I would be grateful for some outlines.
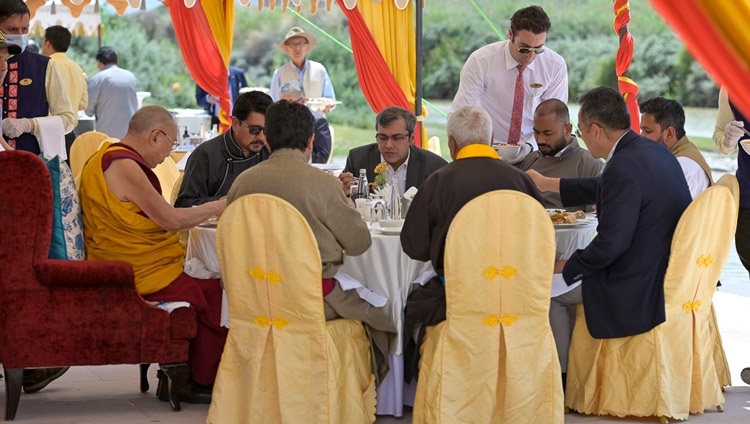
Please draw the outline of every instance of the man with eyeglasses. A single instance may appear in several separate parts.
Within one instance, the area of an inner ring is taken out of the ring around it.
[[[427,150],[414,146],[413,142],[416,123],[416,116],[410,111],[396,106],[392,106],[382,110],[376,117],[376,142],[350,150],[345,167],[339,177],[343,184],[344,193],[348,196],[350,183],[355,180],[355,173],[359,175],[359,169],[365,169],[369,183],[375,181],[375,167],[381,163],[386,163],[387,167],[386,175],[389,181],[395,180],[398,185],[399,193],[404,193],[408,188],[413,187],[419,188],[427,177],[438,169],[447,164],[443,158]]]
[[[332,154],[331,148],[332,140],[330,127],[326,118],[311,108],[308,107],[315,119],[313,148],[311,158],[311,163],[327,163]],[[280,92],[282,99],[295,103],[306,104],[306,98],[302,84],[298,81],[290,81],[282,84]]]
[[[269,95],[259,91],[251,91],[238,96],[232,109],[232,123],[227,132],[201,144],[191,153],[188,159],[175,207],[183,208],[190,207],[219,199],[227,194],[236,177],[244,171],[267,159],[270,155],[265,138],[265,111],[272,101]]]
[[[509,39],[484,46],[471,54],[462,68],[459,87],[452,104],[452,111],[467,105],[477,105],[483,107],[490,114],[493,124],[494,144],[520,144],[523,150],[512,162],[518,162],[537,145],[532,133],[534,109],[544,100],[555,98],[567,104],[568,96],[568,79],[566,62],[560,55],[545,46],[547,34],[551,26],[549,17],[540,6],[529,6],[515,12],[510,20]]]
[[[275,70],[270,87],[270,94],[274,102],[281,99],[280,89],[282,84],[291,81],[300,81],[308,98],[327,98],[335,102],[336,98],[332,83],[325,67],[320,63],[307,59],[306,55],[316,47],[318,42],[316,36],[297,27],[292,27],[283,40],[276,45],[278,49],[290,56],[290,62]],[[328,113],[334,106],[330,105],[325,108],[324,113]]]
[[[133,267],[136,290],[148,301],[187,301],[196,309],[198,320],[197,337],[191,341],[188,363],[191,369],[191,383],[177,394],[181,401],[196,403],[209,403],[213,384],[228,331],[219,324],[222,290],[218,279],[196,279],[184,273],[183,264],[186,252],[177,232],[189,229],[223,212],[227,204],[226,198],[210,202],[191,208],[173,208],[162,196],[157,177],[152,170],[169,156],[179,135],[179,128],[173,115],[162,106],[150,105],[142,108],[134,114],[129,124],[127,133],[119,143],[106,143],[92,156],[84,167],[81,179],[80,198],[84,228],[84,241],[88,260],[110,260],[126,262]]]

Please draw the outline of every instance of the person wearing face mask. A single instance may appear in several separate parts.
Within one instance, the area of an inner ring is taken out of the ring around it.
[[[525,171],[532,169],[546,176],[566,178],[596,176],[600,175],[604,166],[604,162],[598,159],[594,159],[589,151],[580,147],[577,138],[572,135],[572,127],[569,116],[569,111],[565,103],[557,99],[548,99],[541,103],[535,111],[533,125],[534,136],[539,150],[530,152],[523,160],[520,165],[521,169]],[[546,192],[542,194],[544,208],[563,208],[559,193]],[[587,205],[581,205],[574,207],[568,207],[567,210],[583,210]]]
[[[507,40],[490,44],[475,51],[469,57],[461,70],[459,87],[452,103],[452,110],[469,105],[481,106],[490,114],[493,124],[493,144],[519,144],[522,149],[516,158],[507,160],[512,163],[520,162],[527,153],[537,147],[532,132],[534,109],[545,99],[556,98],[564,103],[568,102],[568,81],[567,66],[564,58],[545,45],[551,22],[545,11],[540,6],[530,6],[517,10],[511,17]]]
[[[641,136],[648,138],[665,146],[676,156],[685,176],[693,199],[706,189],[713,184],[711,169],[697,146],[688,139],[684,130],[685,116],[683,107],[676,101],[662,97],[655,97],[642,102],[639,106],[641,113]]]
[[[2,131],[11,147],[39,154],[41,150],[39,141],[39,117],[57,116],[61,119],[64,133],[74,131],[76,116],[65,88],[61,74],[56,64],[47,57],[27,50],[30,14],[28,7],[22,0],[0,0],[0,31],[5,37],[7,42],[20,46],[22,52],[8,59],[8,72],[5,77],[0,95],[2,99]],[[59,150],[65,151],[63,138],[61,137]]]
[[[259,91],[252,91],[238,96],[232,108],[232,123],[227,132],[201,144],[193,151],[187,161],[183,181],[174,207],[181,208],[190,207],[219,199],[227,194],[235,179],[244,171],[267,159],[270,155],[265,138],[265,111],[272,102],[271,97]]]
[[[2,34],[0,34],[0,81],[4,78],[7,72],[7,60],[10,55],[20,53],[21,51],[20,47],[14,44],[11,44],[6,41]],[[0,133],[0,151],[13,150],[13,147],[8,144]]]

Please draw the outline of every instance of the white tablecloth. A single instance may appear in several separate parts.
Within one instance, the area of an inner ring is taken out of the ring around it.
[[[555,228],[556,238],[556,260],[568,259],[576,250],[585,248],[593,239],[597,234],[596,229],[598,221],[592,220],[590,223],[578,226],[564,227],[558,226]],[[556,297],[573,289],[580,285],[580,281],[568,286],[565,282],[561,274],[554,274],[553,276],[551,297]]]

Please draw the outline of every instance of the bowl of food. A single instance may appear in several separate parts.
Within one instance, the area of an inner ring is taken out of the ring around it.
[[[740,144],[742,148],[746,153],[750,155],[750,139],[743,139],[745,140],[741,140],[739,144]]]
[[[511,160],[516,158],[519,154],[521,150],[521,146],[517,144],[495,144],[491,146],[497,152],[501,159]]]
[[[379,223],[382,229],[383,228],[399,228],[403,226],[404,219],[386,219],[384,220],[380,220]]]

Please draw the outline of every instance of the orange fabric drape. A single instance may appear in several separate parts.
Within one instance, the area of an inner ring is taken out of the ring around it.
[[[616,73],[618,77],[618,86],[620,93],[624,96],[630,113],[631,127],[635,132],[640,132],[640,113],[637,98],[638,90],[638,86],[633,80],[628,77],[628,70],[633,58],[634,44],[633,38],[626,25],[630,22],[630,9],[628,0],[614,0],[613,7],[615,15],[614,24],[614,30],[618,34],[620,41],[616,61]]]
[[[413,110],[406,96],[391,72],[368,27],[357,8],[351,9],[346,8],[343,0],[337,0],[349,23],[350,35],[355,63],[361,88],[364,95],[371,107],[376,113],[388,106],[398,106],[406,109]],[[418,125],[415,137],[415,144],[420,145],[421,136]]]
[[[197,84],[210,94],[220,98],[221,111],[219,116],[222,133],[229,127],[230,96],[228,86],[228,74],[229,56],[232,46],[232,37],[234,17],[234,0],[228,0],[224,1],[218,0],[203,2],[191,8],[187,8],[182,0],[172,0],[168,5],[175,31],[177,40],[187,67]]]
[[[653,6],[685,43],[689,51],[718,83],[726,88],[732,101],[746,116],[750,116],[750,93],[746,89],[747,81],[750,81],[750,50],[746,48],[750,42],[750,34],[745,30],[750,10],[750,2],[746,0],[722,1],[707,0],[650,0]]]

